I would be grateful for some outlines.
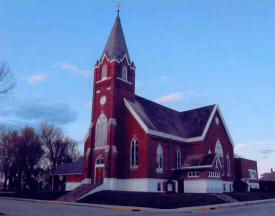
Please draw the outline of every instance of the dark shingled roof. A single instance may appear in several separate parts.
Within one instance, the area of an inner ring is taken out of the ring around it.
[[[212,112],[215,106],[216,105],[212,105],[191,110],[182,112],[179,112],[156,103],[136,95],[135,98],[135,102],[127,101],[144,123],[148,128],[154,130],[181,137],[186,138],[196,137],[202,135],[205,127]]]
[[[117,15],[116,19],[110,34],[107,42],[104,49],[102,54],[101,59],[101,61],[105,53],[109,60],[117,60],[119,61],[124,57],[125,53],[127,57],[129,62],[130,62],[130,57],[128,51],[121,24],[119,15]]]
[[[262,177],[258,180],[261,181],[275,181],[275,172],[270,172],[272,173],[265,173],[261,175]]]
[[[52,175],[60,175],[77,174],[82,174],[83,172],[83,157],[81,157],[78,161],[74,162],[61,164],[53,173]]]
[[[210,166],[212,165],[215,158],[215,154],[191,154],[193,155],[188,155],[185,160],[182,166],[182,167],[205,166]]]

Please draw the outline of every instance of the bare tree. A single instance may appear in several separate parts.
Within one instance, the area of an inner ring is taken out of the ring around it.
[[[0,132],[0,169],[4,174],[4,190],[6,190],[7,182],[9,176],[9,172],[13,163],[15,158],[14,151],[14,143],[16,142],[16,138],[18,141],[18,133],[15,131],[7,131],[3,129]]]
[[[76,142],[72,139],[68,137],[65,137],[61,129],[57,127],[53,124],[50,124],[44,121],[40,123],[41,137],[41,141],[45,149],[46,153],[46,157],[48,158],[50,166],[51,172],[53,172],[57,167],[63,163],[67,162],[71,162],[77,160],[79,156],[79,151],[78,151]]]
[[[38,134],[35,133],[35,129],[31,127],[27,126],[24,127],[24,128],[20,130],[20,140],[18,148],[19,152],[18,157],[22,160],[20,160],[23,166],[23,171],[22,169],[26,182],[26,187],[30,189],[35,187],[34,182],[35,184],[37,174],[39,169],[40,169],[39,164],[40,161],[44,153]],[[21,182],[20,180],[19,184],[20,186]]]
[[[7,63],[8,62],[0,62],[0,102],[4,101],[8,96],[11,92],[11,91],[15,86],[16,85],[15,80],[13,74],[10,69]]]

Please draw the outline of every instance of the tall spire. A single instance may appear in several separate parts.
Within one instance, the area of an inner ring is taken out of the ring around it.
[[[127,47],[123,32],[122,27],[120,20],[119,13],[118,13],[114,24],[102,54],[101,59],[102,59],[105,53],[109,60],[117,60],[119,61],[126,55],[130,64],[130,58]]]

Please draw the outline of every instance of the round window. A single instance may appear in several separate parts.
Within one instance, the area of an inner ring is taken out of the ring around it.
[[[103,105],[106,103],[106,96],[102,96],[100,99],[100,104]]]

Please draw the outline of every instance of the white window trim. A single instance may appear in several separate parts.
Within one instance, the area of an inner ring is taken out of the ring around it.
[[[249,179],[252,180],[257,180],[257,171],[254,169],[248,169],[249,173]],[[250,177],[252,172],[254,177],[255,178],[252,178]]]
[[[208,177],[213,178],[220,178],[220,173],[218,172],[208,172]]]
[[[97,83],[98,83],[111,79],[111,77],[107,77],[107,78],[102,79],[96,82]]]
[[[132,83],[128,81],[121,78],[122,77],[118,77],[116,78],[122,81],[132,85]]]
[[[95,149],[103,148],[107,146],[108,130],[108,123],[107,119],[106,115],[102,112],[99,116],[96,123],[95,132]],[[98,128],[101,123],[104,129],[105,126],[106,131],[100,130],[99,132],[99,128]],[[99,122],[101,118],[103,118],[107,120],[104,122]],[[105,132],[104,137],[102,135],[103,133],[101,132]],[[101,144],[102,141],[103,143],[103,145],[98,145]],[[105,142],[106,140],[106,144]]]
[[[222,176],[225,176],[225,173],[224,166],[225,168],[224,163],[224,158],[223,149],[220,141],[218,140],[220,139],[218,139],[215,146],[215,154],[218,156],[221,163],[222,172]],[[222,157],[222,161],[221,159]]]
[[[122,75],[121,78],[126,81],[128,80],[128,71],[126,66],[124,65],[123,64],[122,69]],[[126,71],[125,78],[126,77],[127,78],[123,79],[123,75],[124,73],[123,72],[125,72],[125,71],[123,71],[124,68],[125,68]]]
[[[157,170],[156,168],[157,173],[163,173],[163,150],[161,145],[159,144],[157,148],[157,152],[156,152],[157,158],[157,166],[158,164]],[[159,150],[160,148],[160,152],[159,152],[158,152]],[[160,156],[159,154],[160,153]]]
[[[136,169],[137,167],[138,169],[139,153],[138,153],[139,151],[139,146],[138,139],[135,137],[134,137],[131,142],[130,145],[130,168]],[[132,165],[132,144],[134,141],[134,165]],[[138,146],[138,151],[137,153],[136,151],[136,146]],[[137,159],[138,157],[138,160],[135,159]],[[137,165],[136,163],[137,161]]]
[[[103,80],[107,78],[108,76],[108,68],[106,64],[104,64],[102,68],[101,75],[101,80]],[[103,74],[103,72],[106,72],[106,74]],[[103,70],[106,69],[106,71]],[[104,75],[106,76],[103,76]]]
[[[200,172],[199,171],[196,171],[192,172],[188,172],[187,174],[188,178],[199,178],[200,176]],[[198,173],[198,175],[195,174],[195,176],[193,176],[193,173]],[[192,175],[189,175],[190,174]]]

